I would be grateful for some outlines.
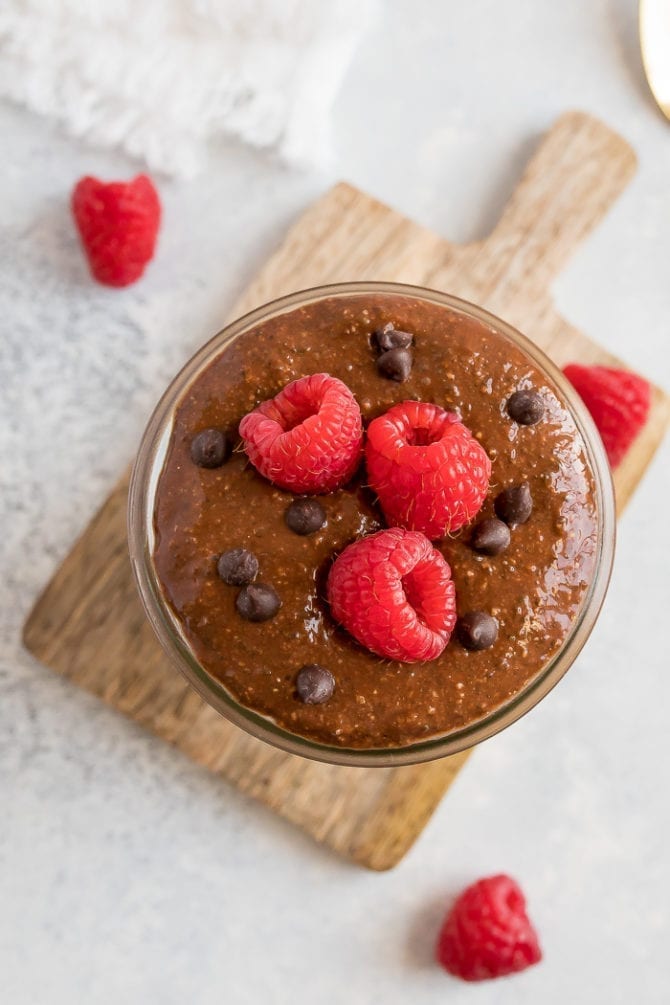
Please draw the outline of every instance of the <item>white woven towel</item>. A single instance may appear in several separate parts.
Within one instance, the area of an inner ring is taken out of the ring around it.
[[[378,0],[0,0],[0,94],[61,122],[74,135],[106,147],[120,147],[155,170],[174,175],[193,176],[203,165],[209,143],[222,136],[237,137],[260,148],[273,149],[288,162],[309,165],[326,161],[330,146],[329,112],[355,47],[368,25]]]

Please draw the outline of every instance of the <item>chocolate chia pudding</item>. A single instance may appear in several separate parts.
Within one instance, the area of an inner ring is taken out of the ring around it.
[[[160,589],[197,661],[242,705],[266,717],[290,733],[328,746],[357,749],[400,748],[456,731],[485,718],[523,691],[562,647],[584,605],[598,562],[599,520],[596,483],[584,440],[560,391],[525,351],[490,324],[420,295],[379,292],[325,297],[268,318],[239,336],[197,374],[177,403],[153,503],[153,564]],[[260,475],[241,446],[240,420],[297,378],[326,373],[347,385],[359,405],[364,427],[402,401],[431,403],[458,415],[490,460],[490,477],[482,507],[465,525],[432,543],[450,566],[459,621],[441,655],[424,663],[385,659],[358,642],[335,620],[326,598],[326,583],[334,562],[348,545],[389,526],[362,462],[346,485],[324,494],[288,492]]]

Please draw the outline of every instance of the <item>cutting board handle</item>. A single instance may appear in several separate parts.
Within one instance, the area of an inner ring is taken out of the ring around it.
[[[514,286],[546,291],[578,245],[598,223],[630,179],[636,168],[636,157],[630,146],[618,135],[597,119],[580,112],[568,112],[560,117],[546,135],[528,165],[524,174],[494,231],[484,243],[485,249],[494,253],[500,268]]]

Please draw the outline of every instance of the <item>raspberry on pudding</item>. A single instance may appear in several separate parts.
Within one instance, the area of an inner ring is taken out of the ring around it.
[[[453,412],[448,412],[434,404],[415,401],[403,401],[369,423],[366,441],[366,462],[369,484],[376,493],[387,523],[423,532],[432,540],[457,531],[477,514],[487,494],[492,464],[482,446]]]
[[[369,651],[385,658],[408,662],[433,660],[444,651],[456,622],[456,597],[450,569],[445,559],[422,533],[395,527],[366,536],[348,545],[336,559],[328,575],[327,596],[333,618],[347,629],[351,635]]]
[[[195,373],[177,402],[153,502],[153,565],[162,596],[195,660],[239,705],[270,720],[286,732],[323,745],[360,751],[406,747],[480,723],[525,690],[561,649],[579,617],[596,571],[600,528],[596,486],[587,446],[559,388],[524,348],[491,323],[428,296],[372,291],[314,298],[251,324]]]
[[[260,474],[275,484],[291,492],[327,493],[341,487],[351,478],[360,462],[363,438],[360,408],[350,390],[343,382],[324,373],[317,373],[291,382],[272,399],[264,402],[242,419],[239,429],[247,455]]]

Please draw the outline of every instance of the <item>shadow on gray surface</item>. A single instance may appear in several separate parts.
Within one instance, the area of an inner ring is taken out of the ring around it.
[[[610,16],[608,19],[614,43],[619,52],[630,80],[640,95],[647,101],[654,103],[645,74],[640,47],[638,4],[635,0],[610,0],[609,5]]]
[[[419,969],[432,969],[436,967],[435,950],[440,927],[448,910],[454,901],[457,894],[450,896],[448,890],[445,894],[425,904],[415,915],[410,924],[406,945],[406,960],[408,967]]]

